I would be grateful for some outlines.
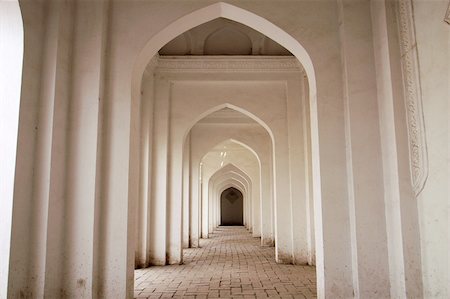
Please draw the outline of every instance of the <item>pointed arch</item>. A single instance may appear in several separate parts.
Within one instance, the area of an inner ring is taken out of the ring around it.
[[[245,109],[235,105],[228,103],[223,103],[205,111],[197,115],[189,124],[183,135],[183,145],[188,134],[194,125],[204,118],[215,112],[216,112],[225,108],[228,108],[241,113],[257,122],[259,124],[267,131],[270,137],[273,145],[274,141],[274,136],[272,131],[268,125],[256,115]]]
[[[178,19],[153,36],[147,43],[136,59],[133,71],[133,87],[138,87],[145,69],[151,59],[157,52],[161,48],[170,41],[179,35],[197,26],[218,18],[226,18],[248,26],[265,35],[281,45],[291,52],[300,62],[303,66],[310,82],[309,81],[310,96],[312,101],[316,96],[316,90],[315,73],[312,61],[306,50],[298,41],[276,25],[261,17],[251,12],[230,4],[222,2],[218,2],[190,13]],[[132,88],[133,92],[138,93],[139,88]]]
[[[259,167],[261,167],[261,161],[259,156],[257,152],[251,147],[244,142],[237,140],[233,138],[227,138],[217,143],[213,146],[209,148],[210,149],[205,152],[202,152],[200,161],[202,161],[205,156],[215,148],[220,146],[228,142],[231,142],[239,145],[251,152],[256,158],[258,162]]]
[[[228,3],[218,2],[192,12],[176,20],[154,35],[145,45],[135,60],[131,80],[131,93],[132,105],[140,100],[140,89],[143,76],[145,69],[150,61],[160,48],[177,36],[197,26],[218,18],[225,18],[245,25],[258,31],[284,47],[294,55],[302,65],[308,80],[308,84],[311,133],[312,165],[315,212],[317,253],[316,251],[317,265],[318,289],[324,289],[324,281],[323,250],[321,250],[323,244],[322,225],[322,212],[320,166],[317,93],[317,88],[315,72],[311,57],[303,46],[293,37],[279,27],[264,18],[249,11]],[[185,133],[182,145],[191,127],[196,123],[195,120]],[[274,137],[271,131],[268,130],[273,145]],[[221,108],[217,107],[216,111],[226,106],[230,104],[224,104]],[[267,129],[268,125],[262,125]],[[215,111],[209,111],[210,114]],[[208,114],[207,110],[204,115]]]

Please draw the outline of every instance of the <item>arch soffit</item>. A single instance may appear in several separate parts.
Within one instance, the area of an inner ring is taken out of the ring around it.
[[[216,193],[219,198],[220,198],[220,194],[225,190],[230,187],[233,187],[239,190],[244,196],[244,202],[246,198],[248,194],[248,192],[242,187],[244,186],[238,186],[240,185],[235,183],[239,183],[241,182],[237,181],[231,179],[227,181],[225,181],[217,188]]]
[[[225,108],[228,108],[241,113],[252,119],[260,125],[266,130],[270,137],[273,145],[275,139],[272,131],[270,127],[260,118],[258,116],[247,110],[238,106],[228,103],[223,103],[200,113],[192,119],[184,132],[183,137],[183,145],[188,134],[194,125],[204,118],[213,113]]]
[[[239,174],[233,174],[230,176],[224,176],[220,181],[216,181],[211,184],[210,187],[211,191],[217,190],[218,187],[219,189],[221,185],[231,180],[236,181],[243,185],[247,192],[250,192],[251,188],[251,184],[248,183],[243,177],[238,175]]]
[[[221,177],[228,172],[233,172],[241,176],[246,179],[250,185],[252,181],[249,175],[241,169],[233,164],[232,163],[228,163],[221,168],[216,171],[209,179],[208,183],[211,184],[211,182],[214,182],[217,178]]]
[[[244,184],[245,184],[248,189],[249,189],[253,186],[252,185],[251,181],[249,181],[242,175],[238,173],[234,172],[228,172],[218,177],[213,181],[210,182],[209,186],[212,188],[214,188],[223,182],[229,179],[233,179],[238,180]]]
[[[249,175],[243,170],[239,168],[232,168],[224,169],[225,166],[220,168],[218,168],[210,177],[206,176],[204,177],[204,181],[208,181],[208,185],[214,184],[217,180],[223,179],[221,178],[231,175],[238,175],[238,176],[243,178],[249,185],[250,186],[252,185],[254,181],[259,183],[259,177],[255,177],[253,178]],[[231,163],[227,164],[226,165],[230,165]]]
[[[256,158],[258,162],[260,169],[261,167],[261,161],[259,156],[257,152],[251,147],[244,142],[237,140],[233,138],[227,138],[217,143],[206,151],[201,152],[200,155],[201,159],[199,160],[202,161],[208,153],[209,153],[215,148],[220,146],[225,143],[230,142],[237,144],[243,147],[252,153]]]
[[[219,187],[225,183],[231,181],[231,180],[241,183],[247,194],[248,193],[249,193],[252,187],[252,183],[249,177],[245,177],[245,173],[240,173],[233,170],[229,170],[229,171],[217,174],[217,176],[211,180],[209,182],[208,186],[209,192],[216,192]]]
[[[213,192],[218,188],[225,182],[232,180],[236,181],[242,184],[243,188],[245,188],[246,192],[250,192],[252,186],[251,182],[247,181],[247,179],[241,175],[233,172],[234,173],[226,173],[210,183],[208,189],[212,192]]]
[[[209,194],[208,199],[209,201],[216,200],[220,198],[220,194],[228,187],[234,187],[238,189],[239,189],[244,196],[244,201],[246,201],[248,197],[249,199],[251,194],[246,185],[241,181],[235,178],[229,178],[229,179],[222,181],[219,185],[214,187],[214,188],[209,190]]]
[[[214,196],[214,194],[218,196],[226,189],[225,186],[231,185],[235,185],[240,187],[241,189],[240,191],[245,195],[243,200],[251,199],[251,194],[252,194],[251,190],[251,186],[242,181],[238,178],[234,177],[230,177],[216,184],[212,187],[210,189],[210,194]]]
[[[133,98],[137,98],[139,94],[139,87],[145,69],[151,59],[157,52],[161,48],[166,44],[179,35],[199,25],[221,17],[243,24],[256,30],[270,38],[290,51],[301,63],[309,80],[309,87],[311,99],[315,98],[316,92],[315,72],[312,61],[306,50],[298,41],[276,25],[261,17],[249,11],[227,3],[222,2],[218,2],[197,10],[181,17],[154,35],[147,43],[139,54],[135,61],[132,76],[132,86]]]

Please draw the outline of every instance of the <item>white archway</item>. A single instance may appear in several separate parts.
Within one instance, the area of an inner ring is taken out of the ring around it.
[[[243,170],[231,163],[229,163],[217,170],[215,172],[208,180],[208,184],[205,188],[205,195],[209,199],[202,204],[207,204],[202,207],[203,222],[202,232],[205,237],[207,237],[211,227],[209,218],[217,216],[217,208],[216,211],[216,215],[213,214],[214,212],[212,207],[217,206],[217,193],[222,185],[232,182],[239,185],[243,189],[240,191],[247,196],[244,202],[244,214],[247,213],[247,216],[244,215],[244,222],[251,222],[250,210],[251,203],[250,203],[252,191],[252,182],[250,177]]]
[[[246,195],[246,200],[244,200],[244,204],[250,204],[249,206],[245,206],[246,212],[250,213],[251,217],[250,224],[252,227],[252,232],[254,237],[260,237],[263,225],[262,226],[263,219],[262,215],[263,211],[263,200],[262,191],[263,189],[261,185],[262,179],[262,171],[261,160],[257,152],[251,147],[245,143],[237,140],[233,138],[228,138],[216,144],[208,149],[206,153],[202,151],[202,160],[209,152],[215,148],[220,147],[224,144],[229,142],[234,143],[242,147],[249,152],[255,157],[258,164],[258,172],[257,177],[254,177],[255,181],[251,193]],[[232,162],[227,165],[233,165],[246,176],[245,180],[250,180],[250,175],[243,170],[236,166]],[[208,185],[211,186],[211,179],[224,168],[228,166],[224,164],[223,168],[217,170],[215,174],[209,179]],[[270,203],[264,207],[270,209],[272,196],[270,197]],[[272,178],[271,184],[274,183]],[[268,221],[272,221],[271,217]],[[211,192],[207,193],[211,195]]]
[[[311,58],[302,45],[294,38],[272,23],[261,17],[253,13],[230,4],[219,2],[193,12],[186,15],[175,21],[153,36],[146,44],[138,56],[134,64],[131,81],[131,88],[132,106],[136,106],[140,98],[140,89],[144,71],[146,67],[156,52],[171,40],[177,36],[192,28],[217,18],[226,18],[246,25],[258,31],[267,36],[287,49],[299,60],[303,67],[308,79],[308,86],[310,106],[311,138],[311,142],[313,167],[313,178],[315,211],[316,233],[316,250],[317,267],[318,289],[324,289],[323,239],[322,230],[322,218],[320,173],[317,104],[317,98],[315,73]],[[131,115],[131,123],[134,123],[135,115]],[[276,255],[278,260],[278,250],[276,250]],[[190,131],[186,130],[185,136]],[[276,186],[274,191],[276,194]]]
[[[231,187],[238,189],[242,193],[243,197],[243,224],[246,228],[250,230],[252,229],[251,224],[251,220],[248,216],[248,211],[245,210],[248,209],[248,206],[252,192],[250,186],[241,186],[241,188],[237,188],[244,182],[239,181],[239,178],[230,178],[223,181],[218,184],[218,185],[214,187],[211,193],[214,204],[216,208],[215,208],[213,216],[214,222],[213,220],[213,224],[216,228],[220,224],[221,206],[220,202],[221,200],[221,196],[222,192]]]
[[[185,131],[183,137],[183,145],[186,138],[186,137],[194,125],[204,118],[213,113],[225,108],[228,108],[239,112],[243,114],[252,119],[262,126],[268,133],[271,138],[272,142],[273,145],[274,141],[274,138],[273,133],[269,126],[262,120],[257,116],[247,110],[232,104],[228,103],[224,103],[224,104],[219,105],[212,108],[199,114],[196,118],[191,121],[188,127]]]
[[[244,142],[237,140],[233,138],[229,138],[227,139],[220,141],[222,142],[217,143],[213,146],[209,148],[210,149],[205,152],[204,151],[201,155],[203,160],[203,157],[214,148],[218,147],[227,142],[231,142],[239,145],[245,148],[251,152],[252,153],[253,153],[257,160],[260,166],[261,164],[261,160],[257,152],[251,147]]]

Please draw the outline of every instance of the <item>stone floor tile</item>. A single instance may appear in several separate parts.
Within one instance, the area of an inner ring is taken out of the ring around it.
[[[316,280],[314,267],[275,264],[274,247],[260,247],[260,239],[252,237],[250,233],[243,227],[219,227],[209,238],[200,240],[200,248],[184,249],[184,265],[156,266],[135,271],[135,298],[303,298],[316,298]]]

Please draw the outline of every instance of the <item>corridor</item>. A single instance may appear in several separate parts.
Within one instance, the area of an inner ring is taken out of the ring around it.
[[[260,238],[255,238],[243,227],[229,226],[227,227],[220,227],[211,234],[209,239],[202,239],[200,243],[201,248],[184,249],[184,265],[179,265],[152,267],[135,271],[135,298],[257,298],[316,298],[316,287],[315,268],[310,266],[299,266],[276,264],[274,256],[274,247],[260,247]]]

